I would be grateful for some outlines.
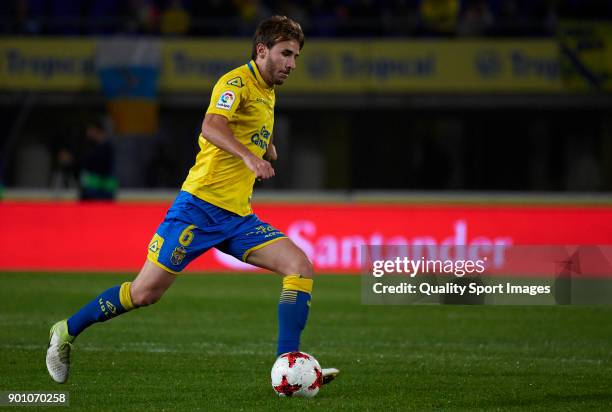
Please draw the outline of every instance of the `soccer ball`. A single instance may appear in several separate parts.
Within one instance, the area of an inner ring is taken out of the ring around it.
[[[313,356],[303,352],[296,352],[284,353],[277,359],[272,368],[271,373],[271,380],[274,391],[281,397],[314,397],[319,391],[322,381],[322,373],[321,368],[318,362]]]

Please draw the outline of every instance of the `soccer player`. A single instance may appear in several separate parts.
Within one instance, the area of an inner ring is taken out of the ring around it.
[[[198,140],[200,150],[180,192],[150,242],[145,264],[135,279],[104,291],[70,317],[52,325],[46,358],[47,370],[57,383],[65,383],[69,374],[71,346],[76,337],[92,324],[108,320],[134,309],[156,303],[175,280],[178,274],[194,259],[213,247],[250,264],[282,274],[282,290],[278,306],[278,332],[277,355],[299,350],[300,336],[307,320],[313,284],[312,264],[302,250],[276,228],[260,220],[252,211],[250,201],[255,179],[270,179],[275,173],[270,161],[277,158],[272,136],[274,118],[275,86],[283,84],[294,69],[304,41],[304,36],[299,24],[285,16],[273,16],[260,23],[253,39],[252,60],[222,76],[215,85]],[[323,384],[330,381],[340,372],[334,368],[323,369]]]

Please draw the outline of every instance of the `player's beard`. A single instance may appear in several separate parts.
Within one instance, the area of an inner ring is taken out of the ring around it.
[[[266,74],[267,72],[268,78],[272,80],[272,85],[281,85],[284,83],[285,79],[281,78],[278,74],[280,72],[280,68],[278,71],[276,68],[275,62],[273,61],[271,57],[268,57],[266,61],[265,68]]]

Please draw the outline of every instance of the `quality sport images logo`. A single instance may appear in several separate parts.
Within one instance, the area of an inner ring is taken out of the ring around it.
[[[216,104],[216,107],[221,109],[230,110],[235,100],[235,95],[234,93],[230,91],[225,91],[227,92],[222,93],[218,100]]]

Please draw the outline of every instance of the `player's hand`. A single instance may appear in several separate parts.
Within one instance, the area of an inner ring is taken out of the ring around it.
[[[267,148],[266,152],[264,155],[264,159],[271,162],[276,161],[278,157],[277,158],[277,153],[274,144],[269,144]]]
[[[243,160],[247,167],[255,174],[257,179],[268,179],[276,175],[272,166],[268,161],[261,159],[254,155],[247,157]]]

